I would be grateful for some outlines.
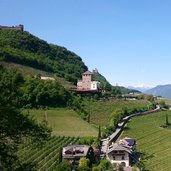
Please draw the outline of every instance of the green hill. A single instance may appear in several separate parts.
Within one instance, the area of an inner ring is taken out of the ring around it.
[[[63,47],[61,47],[57,45],[49,44],[45,41],[38,38],[27,32],[16,31],[12,30],[0,30],[0,61],[3,61],[9,63],[14,63],[19,64],[37,69],[51,73],[55,74],[56,76],[65,78],[68,81],[72,82],[76,84],[77,79],[81,78],[81,73],[82,73],[87,70],[87,67],[79,56]]]
[[[23,31],[11,30],[0,30],[0,64],[8,68],[16,68],[22,73],[26,75],[35,75],[52,76],[56,78],[64,87],[69,88],[73,87],[73,83],[76,86],[77,80],[81,78],[81,74],[87,70],[88,68],[79,56],[63,47],[56,45],[50,44],[43,40],[42,40],[26,31],[22,32]],[[102,89],[113,92],[116,94],[119,92],[123,94],[130,91],[121,87],[114,87],[108,82],[104,76],[97,72],[94,72],[94,80],[101,81]]]

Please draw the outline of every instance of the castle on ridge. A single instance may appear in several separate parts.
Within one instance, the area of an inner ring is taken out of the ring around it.
[[[24,31],[24,25],[20,25],[22,24],[15,26],[1,26],[0,24],[0,30],[17,30]]]

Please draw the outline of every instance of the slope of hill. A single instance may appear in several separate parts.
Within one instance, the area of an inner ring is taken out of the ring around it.
[[[79,117],[78,116],[76,112],[70,109],[64,108],[57,108],[55,109],[44,110],[40,109],[35,109],[29,110],[29,114],[35,118],[40,122],[41,122],[46,119],[46,120],[48,124],[52,129],[52,134],[58,136],[74,136],[76,137],[81,136],[79,137],[87,136],[91,136],[96,137],[98,133],[97,129],[96,129],[91,125],[87,122],[83,120]],[[26,109],[24,112],[27,113]]]
[[[66,80],[71,82],[76,83],[77,79],[81,78],[81,73],[82,73],[87,70],[87,66],[83,63],[82,59],[74,53],[66,49],[66,48],[55,45],[49,44],[46,42],[38,38],[27,32],[24,32],[12,30],[0,30],[0,60],[2,61],[15,63],[23,65],[28,66],[45,71],[51,73],[56,74],[57,76],[65,78]]]
[[[102,88],[103,88],[107,85],[105,84],[109,84],[110,86],[110,84],[103,75],[102,75],[97,71],[93,71],[93,80],[99,81],[101,84]]]
[[[162,112],[156,113],[149,115],[133,118],[128,124],[121,136],[121,138],[126,137],[132,137],[136,139],[137,143],[137,151],[142,155],[141,159],[144,163],[146,167],[147,168],[143,170],[156,171],[169,171],[171,167],[171,145],[170,141],[171,137],[171,129],[169,128],[164,128],[160,127],[165,123],[165,117],[167,112],[169,119],[170,117],[171,119],[171,113],[170,111],[166,111],[166,112]],[[141,167],[143,166],[141,163]]]
[[[147,94],[151,94],[155,96],[160,96],[171,99],[171,84],[167,84],[169,85],[159,85],[145,92]]]
[[[48,77],[52,77],[56,79],[54,80],[57,80],[64,88],[69,89],[77,87],[72,83],[68,81],[64,78],[58,76],[52,73],[51,73],[38,69],[27,66],[26,66],[19,64],[8,62],[0,61],[0,65],[2,65],[5,69],[10,70],[17,70],[18,72],[23,74],[24,75],[28,75],[32,77],[40,75],[43,76]]]
[[[76,86],[77,80],[81,78],[81,74],[87,70],[88,68],[79,56],[63,47],[57,45],[49,44],[46,41],[42,40],[26,31],[22,32],[18,30],[0,30],[0,64],[6,67],[6,68],[10,68],[14,67],[24,74],[37,75],[45,75],[55,76],[59,82],[63,85],[68,88],[73,87],[72,83]],[[116,87],[112,87],[112,85],[108,82],[104,76],[97,72],[94,77],[94,80],[100,81],[103,89],[109,91],[112,89],[116,89]],[[130,92],[130,90],[123,87],[117,87],[117,90],[123,94]],[[68,83],[71,82],[72,84]]]
[[[102,89],[104,89],[108,91],[109,89],[109,91],[111,90],[113,94],[114,90],[116,92],[120,92],[122,94],[127,94],[132,92],[136,93],[136,92],[140,93],[138,90],[134,89],[126,88],[122,86],[113,86],[108,82],[104,76],[97,71],[95,72],[94,70],[93,75],[94,73],[93,78],[93,79],[100,82],[101,84]]]

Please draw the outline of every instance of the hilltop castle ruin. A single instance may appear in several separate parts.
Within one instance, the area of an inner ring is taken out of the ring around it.
[[[1,26],[0,24],[0,30],[17,30],[24,31],[24,25],[21,25],[21,24],[17,26]]]

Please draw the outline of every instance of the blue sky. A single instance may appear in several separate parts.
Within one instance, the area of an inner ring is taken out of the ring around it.
[[[0,0],[0,25],[14,25],[23,24],[26,30],[40,38],[46,40],[47,42],[63,46],[79,55],[83,60],[90,70],[97,68],[101,74],[107,78],[111,84],[115,85],[117,83],[124,86],[131,85],[135,86],[140,85],[144,85],[153,86],[161,84],[167,84],[171,83],[170,77],[171,69],[171,0],[47,0]]]

